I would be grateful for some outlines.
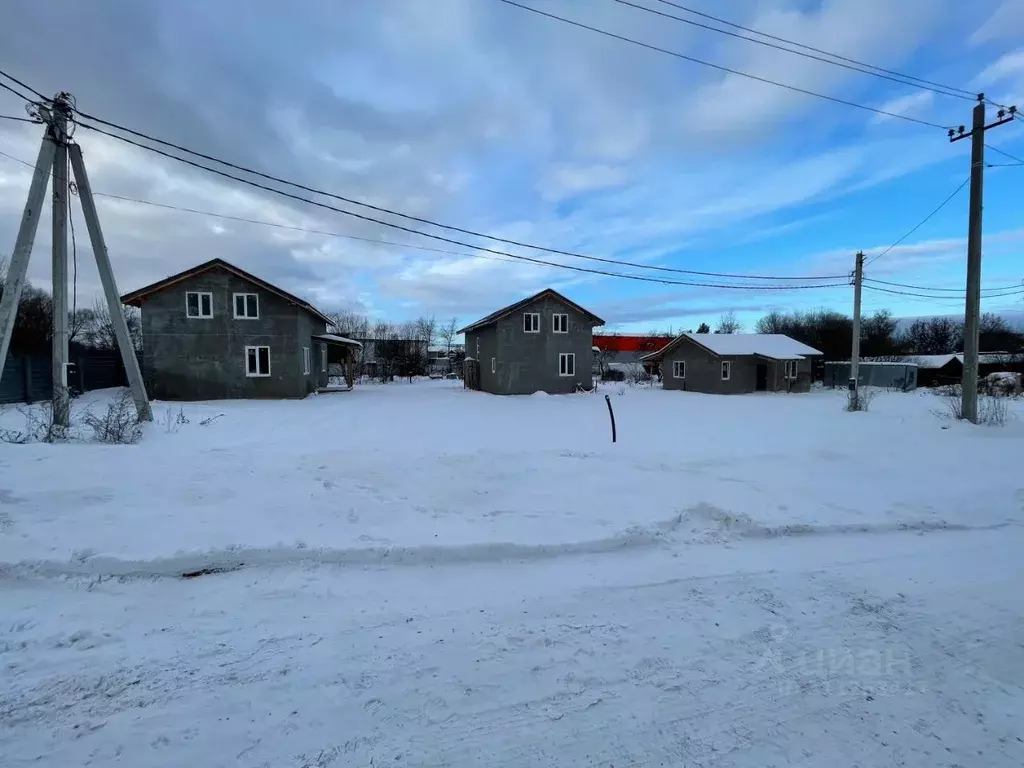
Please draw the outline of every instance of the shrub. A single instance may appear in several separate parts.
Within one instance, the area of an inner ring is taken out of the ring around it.
[[[844,410],[851,412],[867,412],[873,399],[877,396],[877,392],[868,388],[858,388],[858,390],[847,391],[846,404]]]
[[[128,391],[124,391],[108,406],[106,412],[101,417],[87,410],[82,418],[84,425],[93,431],[92,441],[111,444],[135,444],[142,436],[142,427],[139,422],[133,401]]]

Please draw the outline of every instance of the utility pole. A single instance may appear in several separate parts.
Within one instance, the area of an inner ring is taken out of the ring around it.
[[[60,93],[54,99],[33,104],[40,120],[46,126],[0,302],[0,377],[4,370],[45,195],[49,175],[54,177],[52,273],[53,293],[52,355],[53,367],[53,417],[55,426],[67,427],[69,413],[67,388],[68,328],[67,305],[67,263],[66,230],[69,195],[68,163],[73,169],[97,265],[122,359],[134,399],[138,420],[152,421],[152,413],[114,278],[80,147],[70,142],[69,128],[74,115],[69,94]]]
[[[51,112],[52,118],[47,129],[56,148],[53,163],[52,218],[52,266],[51,270],[52,286],[52,418],[55,427],[66,430],[69,425],[69,413],[70,407],[67,383],[67,370],[69,350],[68,306],[67,222],[69,194],[68,163],[68,122],[71,115],[70,103],[61,94],[57,96],[52,103]]]
[[[858,410],[859,402],[859,372],[861,328],[861,304],[864,257],[863,252],[858,252],[855,259],[854,282],[854,300],[852,334],[852,341],[849,390],[850,410]]]
[[[949,141],[953,142],[970,137],[972,141],[966,287],[964,333],[964,357],[962,379],[962,417],[977,424],[978,388],[978,370],[982,249],[982,227],[985,131],[1012,121],[1016,113],[1016,107],[999,110],[997,122],[985,125],[985,105],[984,94],[978,94],[978,102],[973,111],[971,132],[966,132],[961,125],[958,131],[949,130]]]

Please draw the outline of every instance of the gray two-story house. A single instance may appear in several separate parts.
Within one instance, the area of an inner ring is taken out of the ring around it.
[[[605,324],[600,318],[550,288],[533,296],[499,310],[458,331],[465,335],[465,352],[468,363],[479,371],[470,378],[480,390],[495,394],[531,394],[538,391],[554,394],[575,392],[581,387],[589,390],[592,386],[592,364],[593,328]]]
[[[144,377],[151,398],[193,400],[226,398],[300,398],[328,385],[329,366],[341,366],[351,387],[354,354],[360,343],[329,333],[331,319],[307,302],[223,260],[214,259],[122,296],[122,303],[141,308]]]

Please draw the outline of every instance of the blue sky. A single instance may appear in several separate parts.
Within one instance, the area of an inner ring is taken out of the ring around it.
[[[901,238],[969,175],[969,141],[950,145],[941,131],[796,94],[605,38],[490,0],[396,0],[342,3],[308,0],[301,15],[269,0],[92,2],[16,0],[0,34],[0,66],[45,92],[70,89],[83,110],[225,158],[360,200],[479,231],[565,250],[683,269],[760,274],[841,274],[851,270],[855,251],[877,252]],[[398,247],[232,222],[105,199],[99,201],[120,286],[125,291],[218,255],[331,309],[348,308],[398,322],[425,313],[466,322],[550,284],[593,310],[620,331],[690,328],[732,309],[748,328],[769,309],[851,308],[850,288],[765,292],[643,284],[487,257],[416,251],[411,245],[464,250],[253,191],[82,130],[78,134],[97,190],[174,205],[405,244]],[[728,4],[691,0],[688,5],[761,30],[899,71],[986,94],[1001,103],[1024,103],[1024,1],[740,0]],[[971,103],[844,70],[684,25],[605,0],[524,0],[528,4],[669,49],[802,87],[944,125],[970,122]],[[869,268],[869,277],[955,289],[963,285],[968,196],[966,188],[920,230]],[[984,286],[1020,284],[1024,233],[1021,207],[1024,167],[990,168],[986,181]],[[12,243],[28,180],[28,169],[0,156],[0,242]],[[865,292],[865,309],[888,308],[901,316],[958,312],[959,303]],[[0,151],[28,161],[36,153],[38,128],[0,120]],[[35,44],[59,13],[80,32],[54,56]],[[988,143],[1024,158],[1024,121],[990,132]],[[87,303],[100,291],[83,243],[78,295]],[[45,220],[29,276],[43,285],[49,280]],[[1013,296],[984,302],[987,310],[1024,309]],[[3,94],[0,114],[22,114],[17,98]],[[567,257],[544,255],[556,262],[601,267]],[[527,256],[535,251],[491,244]],[[990,151],[989,163],[1011,162]]]

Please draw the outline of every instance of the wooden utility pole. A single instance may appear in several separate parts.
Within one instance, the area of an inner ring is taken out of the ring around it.
[[[1012,121],[1016,112],[1016,107],[998,110],[998,121],[985,125],[985,103],[984,94],[978,94],[978,102],[973,111],[972,130],[966,133],[962,125],[957,132],[950,128],[949,139],[953,142],[970,137],[972,141],[966,287],[964,333],[964,357],[962,377],[962,417],[977,424],[978,412],[978,371],[982,250],[982,226],[985,132],[989,129]]]
[[[67,387],[68,330],[67,303],[67,263],[66,230],[69,194],[68,161],[74,171],[84,214],[119,349],[132,392],[139,420],[152,420],[152,413],[116,286],[80,147],[70,143],[69,124],[73,123],[73,108],[68,94],[60,93],[52,100],[37,104],[40,118],[46,126],[0,303],[0,377],[4,369],[42,207],[44,203],[48,177],[54,176],[53,205],[53,253],[52,272],[53,294],[52,358],[53,362],[53,417],[55,426],[67,427],[69,414]]]
[[[863,252],[858,252],[855,259],[854,282],[854,298],[851,358],[849,388],[850,410],[858,410],[859,400],[859,372],[861,328],[861,305],[864,256]]]

